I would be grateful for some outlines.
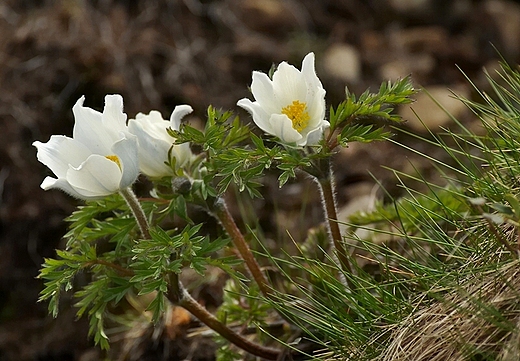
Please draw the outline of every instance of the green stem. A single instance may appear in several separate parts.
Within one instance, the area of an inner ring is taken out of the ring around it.
[[[336,207],[335,192],[335,187],[333,179],[333,175],[331,167],[330,160],[327,159],[327,163],[328,168],[324,176],[317,179],[320,186],[324,209],[330,235],[333,244],[340,264],[344,272],[352,274],[352,269],[348,257],[347,251],[341,241],[342,239],[341,233],[339,227]]]
[[[258,285],[260,290],[265,297],[269,297],[272,293],[270,286],[264,274],[261,270],[249,247],[228,208],[225,202],[222,198],[218,198],[215,202],[211,210],[216,218],[231,238],[232,241],[249,270],[253,278]]]
[[[167,296],[171,302],[184,308],[191,313],[203,323],[229,341],[233,344],[254,355],[270,360],[276,360],[280,355],[281,351],[256,344],[250,341],[232,330],[220,321],[196,301],[187,291],[179,279],[178,274],[172,273],[169,275],[170,287]],[[137,198],[131,189],[120,190],[120,192],[130,208],[139,226],[141,233],[145,239],[150,239],[149,226],[146,216]],[[128,272],[134,273],[130,269]]]

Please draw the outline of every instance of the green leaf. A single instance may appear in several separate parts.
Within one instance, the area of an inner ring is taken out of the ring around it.
[[[147,308],[148,311],[152,311],[152,321],[153,323],[157,323],[161,316],[164,314],[165,310],[165,297],[163,292],[158,292],[156,296],[152,301]]]
[[[391,133],[384,130],[384,128],[375,128],[374,125],[351,125],[344,128],[338,138],[339,143],[344,146],[348,146],[348,143],[356,141],[366,143],[374,141],[380,141],[388,139],[391,135]]]
[[[204,255],[208,255],[212,253],[222,249],[229,244],[230,240],[229,238],[224,238],[220,237],[214,240],[210,240],[210,238],[209,237],[205,237],[203,242],[202,243],[201,248],[198,254],[202,256]]]
[[[262,139],[254,134],[255,133],[250,133],[250,137],[253,143],[260,151],[264,153],[266,152],[266,148]]]
[[[169,234],[160,227],[156,226],[157,227],[150,228],[149,232],[151,237],[153,241],[163,245],[170,244],[171,240],[172,240]],[[143,242],[140,243],[143,244]]]
[[[331,133],[340,130],[340,135],[338,139],[340,145],[347,146],[349,142],[355,141],[364,142],[387,139],[391,134],[372,124],[366,123],[381,120],[395,122],[401,122],[400,116],[394,112],[395,106],[412,102],[411,96],[416,92],[408,76],[395,82],[383,82],[380,87],[378,93],[371,93],[367,90],[356,99],[355,95],[351,93],[346,88],[346,99],[335,108],[331,107],[329,114],[330,129]]]
[[[188,222],[192,223],[192,222],[188,216],[187,207],[186,201],[183,195],[179,195],[173,200],[174,206],[174,210],[175,214],[176,214],[184,220],[188,221]]]
[[[167,283],[164,279],[160,278],[152,281],[148,281],[144,283],[138,293],[138,295],[142,295],[151,293],[156,291],[165,292],[167,291]]]

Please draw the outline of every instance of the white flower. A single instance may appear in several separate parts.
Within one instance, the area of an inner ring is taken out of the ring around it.
[[[56,188],[80,199],[98,199],[117,192],[132,185],[139,173],[137,153],[137,140],[135,136],[129,133],[126,124],[126,115],[123,111],[123,98],[119,95],[106,95],[103,114],[88,107],[83,107],[84,97],[80,98],[73,107],[75,122],[72,138],[61,135],[53,135],[47,143],[36,141],[32,144],[37,148],[37,159],[50,168],[57,178],[46,177],[40,187],[46,190]]]
[[[156,178],[174,175],[174,171],[166,163],[168,160],[168,154],[171,148],[171,156],[176,159],[176,167],[183,167],[193,156],[188,143],[172,146],[174,139],[167,133],[167,129],[179,130],[180,123],[182,118],[194,110],[188,105],[180,105],[176,106],[170,117],[170,121],[164,120],[160,112],[153,110],[147,115],[140,113],[137,114],[135,119],[129,119],[129,131],[133,134],[137,136],[139,145],[139,164],[141,172],[152,178]]]
[[[251,113],[253,120],[261,130],[269,134],[279,137],[285,143],[295,143],[300,146],[314,145],[322,138],[324,129],[330,126],[325,119],[325,92],[319,79],[316,74],[314,64],[314,54],[310,53],[303,59],[301,71],[283,61],[274,73],[271,80],[265,73],[253,71],[251,90],[256,101],[254,102],[246,98],[239,100],[237,104]]]

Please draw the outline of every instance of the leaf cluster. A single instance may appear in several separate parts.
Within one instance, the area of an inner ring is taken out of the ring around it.
[[[184,267],[191,267],[203,277],[208,264],[228,266],[235,261],[224,258],[215,262],[209,257],[215,252],[226,246],[229,240],[225,238],[220,238],[210,241],[209,236],[202,236],[198,234],[203,224],[192,226],[187,225],[181,232],[168,232],[157,226],[150,230],[151,240],[140,240],[132,249],[133,255],[130,267],[134,273],[130,280],[139,295],[155,293],[155,297],[148,308],[153,314],[152,319],[155,323],[164,312],[165,295],[170,287],[172,274],[180,274]]]
[[[206,158],[203,164],[204,169],[203,182],[194,184],[195,191],[200,191],[204,200],[209,196],[216,197],[226,192],[231,184],[236,185],[240,192],[247,191],[251,197],[262,197],[260,189],[262,185],[259,181],[265,174],[266,170],[274,167],[282,171],[279,177],[280,187],[295,175],[296,169],[311,166],[310,158],[303,154],[300,149],[291,148],[274,142],[267,144],[263,139],[251,132],[248,127],[241,124],[237,117],[230,122],[231,112],[222,113],[210,107],[208,111],[208,121],[204,132],[198,130],[187,125],[183,125],[179,132],[172,132],[179,142],[188,142],[198,145],[206,153]],[[247,137],[250,142],[243,142]]]
[[[263,334],[261,330],[266,324],[269,314],[272,309],[270,305],[264,301],[259,289],[254,285],[246,285],[245,281],[231,278],[227,281],[224,288],[223,301],[217,312],[217,318],[223,323],[232,328],[239,328],[242,330],[250,329],[249,333],[256,333],[257,339],[262,339]],[[219,346],[217,353],[217,360],[225,361],[242,359],[244,357],[232,347],[222,337],[217,336],[216,341]]]
[[[401,117],[393,111],[396,106],[410,103],[412,100],[411,96],[416,93],[409,76],[394,82],[389,81],[382,83],[377,93],[371,93],[368,89],[358,97],[354,94],[346,90],[346,100],[339,104],[335,110],[332,106],[329,115],[330,129],[331,135],[338,131],[338,143],[344,146],[353,141],[368,142],[387,139],[392,133],[384,131],[382,127],[378,127],[373,124],[363,124],[366,123],[373,123],[379,120],[394,122],[398,122],[402,121]]]
[[[112,308],[122,300],[129,291],[140,295],[153,293],[154,297],[148,308],[153,314],[153,321],[156,322],[165,310],[165,296],[170,284],[169,275],[180,273],[183,267],[190,267],[203,276],[207,266],[219,267],[233,274],[233,267],[241,262],[235,257],[226,257],[214,258],[214,254],[226,246],[230,240],[226,238],[211,239],[200,234],[201,224],[194,226],[189,225],[180,231],[166,231],[157,226],[149,230],[153,239],[135,241],[138,236],[136,224],[126,204],[118,194],[99,201],[91,202],[79,207],[67,220],[72,224],[67,236],[67,250],[57,250],[56,258],[46,258],[39,275],[45,284],[40,296],[40,301],[49,301],[48,310],[55,318],[59,311],[59,302],[65,292],[73,292],[75,297],[78,317],[87,316],[90,324],[89,333],[97,344],[106,349],[109,345],[105,329],[107,318]],[[185,203],[177,201],[178,197],[172,199],[169,205],[158,214],[158,218],[169,212],[184,214]],[[158,208],[154,202],[143,202],[143,207],[147,213],[157,213]],[[78,275],[88,273],[88,281],[85,285],[78,281]]]
[[[87,315],[89,319],[89,335],[93,336],[95,343],[105,349],[109,348],[108,338],[105,332],[105,323],[108,304],[117,305],[125,295],[133,287],[128,278],[121,276],[118,271],[119,267],[111,268],[111,263],[105,260],[97,254],[95,248],[85,242],[73,252],[57,250],[57,259],[46,258],[38,277],[44,280],[44,288],[41,292],[39,301],[49,300],[48,310],[55,318],[59,310],[59,302],[63,292],[72,291],[78,287],[74,279],[85,270],[89,270],[92,275],[91,281],[75,292],[74,296],[79,299],[75,306],[78,307],[77,316]]]
[[[188,266],[192,268],[198,273],[203,276],[208,262],[212,263],[209,258],[213,253],[220,250],[226,246],[229,242],[229,238],[219,238],[212,240],[207,236],[203,236],[198,234],[203,224],[199,224],[194,226],[189,225],[179,232],[172,231],[168,232],[162,229],[158,226],[150,229],[151,240],[141,240],[134,246],[132,250],[134,254],[133,261],[131,266],[135,273],[135,276],[131,278],[133,282],[141,282],[146,281],[141,291],[143,294],[148,293],[156,289],[165,290],[166,284],[162,285],[161,279],[171,273],[179,274],[183,267]],[[157,287],[147,283],[147,281],[158,282]]]
[[[57,258],[46,258],[38,277],[44,280],[44,287],[40,294],[40,301],[49,301],[48,310],[55,318],[59,311],[59,301],[64,292],[74,291],[74,295],[78,300],[76,304],[78,317],[85,315],[89,317],[89,335],[93,336],[95,342],[105,349],[109,346],[107,337],[104,330],[105,320],[108,304],[118,304],[126,293],[133,287],[126,276],[129,272],[126,268],[126,263],[131,256],[132,239],[136,226],[135,221],[131,215],[123,199],[118,195],[113,195],[102,200],[89,202],[81,206],[66,219],[70,224],[70,229],[65,236],[67,246],[67,250],[57,250]],[[90,282],[82,286],[74,279],[86,271],[90,273]]]
[[[176,139],[176,144],[186,143],[187,142],[193,145],[200,146],[203,151],[208,153],[208,157],[211,157],[222,150],[236,145],[246,140],[249,135],[249,128],[241,124],[237,116],[233,117],[233,113],[229,111],[223,112],[209,105],[207,112],[207,118],[205,127],[203,131],[189,125],[182,123],[179,132],[171,129],[167,130],[169,134]]]
[[[264,325],[270,309],[270,306],[263,301],[258,288],[254,286],[245,286],[242,282],[238,282],[231,278],[226,284],[223,300],[223,303],[219,309],[217,316],[221,321],[227,324],[237,324],[248,327],[249,326]]]

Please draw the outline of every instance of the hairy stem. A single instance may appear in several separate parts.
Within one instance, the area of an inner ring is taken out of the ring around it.
[[[187,291],[179,279],[178,274],[172,273],[169,276],[169,290],[167,296],[171,302],[184,308],[191,313],[207,326],[235,345],[252,354],[270,360],[276,360],[279,356],[281,351],[256,344],[232,330],[220,321],[196,301]],[[146,216],[135,195],[131,189],[128,188],[120,192],[130,208],[140,228],[143,238],[150,239],[149,225]],[[132,270],[127,270],[128,274],[133,274]]]
[[[258,285],[260,290],[264,296],[269,297],[271,293],[272,293],[266,278],[259,265],[253,255],[239,228],[236,224],[223,199],[221,197],[215,201],[215,204],[212,210],[214,215],[231,238],[234,245],[240,254],[241,257],[246,264],[253,278]]]
[[[352,274],[352,269],[347,255],[348,255],[347,251],[341,241],[342,239],[341,233],[339,227],[336,207],[335,192],[335,187],[333,179],[333,174],[331,168],[330,160],[327,160],[327,164],[328,168],[324,176],[317,179],[320,186],[324,209],[330,235],[333,244],[339,261],[342,268],[346,273]]]
[[[132,212],[140,229],[142,237],[145,239],[150,239],[149,226],[148,221],[144,212],[134,192],[129,187],[120,191],[120,193],[125,200]]]

